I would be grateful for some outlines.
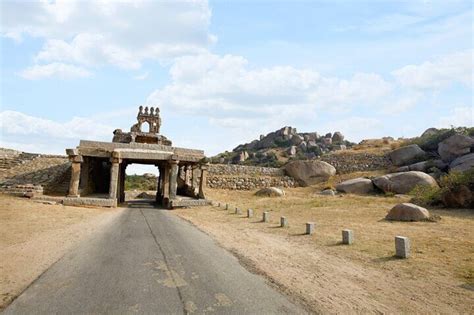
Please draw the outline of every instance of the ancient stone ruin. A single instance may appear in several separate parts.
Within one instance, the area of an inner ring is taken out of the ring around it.
[[[154,165],[159,169],[156,198],[157,203],[169,208],[184,206],[202,205],[210,202],[205,199],[206,171],[208,166],[205,162],[204,151],[172,147],[172,142],[159,133],[161,122],[158,108],[140,106],[137,118],[138,122],[131,127],[130,132],[124,132],[120,129],[114,130],[113,142],[104,142],[81,140],[79,146],[74,149],[67,149],[66,152],[72,164],[68,199],[73,198],[80,204],[89,204],[105,206],[115,206],[119,203],[125,201],[125,170],[131,163]],[[142,129],[146,123],[150,125],[148,132]]]

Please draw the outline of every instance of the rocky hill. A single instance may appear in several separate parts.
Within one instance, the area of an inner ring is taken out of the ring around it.
[[[262,166],[279,167],[291,160],[311,160],[333,151],[346,150],[355,144],[344,139],[344,135],[340,132],[330,133],[324,135],[320,135],[316,132],[302,133],[298,133],[296,128],[287,126],[266,135],[261,135],[259,139],[246,144],[239,145],[230,152],[225,152],[211,158],[211,163],[255,165]]]

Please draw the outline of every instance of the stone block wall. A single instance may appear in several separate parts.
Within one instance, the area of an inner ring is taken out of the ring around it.
[[[28,153],[22,153],[16,157],[16,164],[7,169],[3,169],[0,173],[0,191],[7,192],[13,189],[19,185],[28,185],[41,186],[45,193],[51,193],[66,194],[68,188],[70,175],[70,164],[66,156],[50,155],[37,155],[33,158]]]
[[[237,190],[249,190],[268,187],[293,187],[297,186],[296,181],[291,177],[285,175],[283,170],[278,168],[274,168],[225,164],[211,164],[209,167],[207,179],[207,186],[211,188]]]
[[[383,155],[379,155],[368,153],[356,153],[352,152],[348,153],[341,152],[336,154],[328,154],[321,157],[321,160],[326,162],[332,165],[336,168],[338,174],[345,174],[355,172],[359,172],[381,170],[390,168],[392,165],[390,161],[387,157]]]

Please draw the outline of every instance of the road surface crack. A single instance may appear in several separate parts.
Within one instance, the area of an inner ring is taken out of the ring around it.
[[[170,267],[170,265],[167,257],[163,249],[159,243],[156,236],[153,231],[149,223],[147,218],[144,214],[142,210],[140,208],[140,212],[144,218],[147,225],[156,245],[158,249],[162,255],[163,256],[166,267],[168,269],[169,273],[174,285],[176,288],[180,301],[183,307],[183,314],[188,314],[186,304],[183,298],[182,293],[178,284],[178,282],[174,275],[174,273]]]

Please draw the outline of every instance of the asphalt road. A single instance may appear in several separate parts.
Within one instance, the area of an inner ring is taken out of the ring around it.
[[[234,256],[218,246],[209,236],[165,210],[145,208],[128,208],[111,224],[67,254],[44,273],[3,312],[7,314],[271,314],[301,314],[306,312],[292,303],[284,296],[266,284],[264,279],[245,270]]]

